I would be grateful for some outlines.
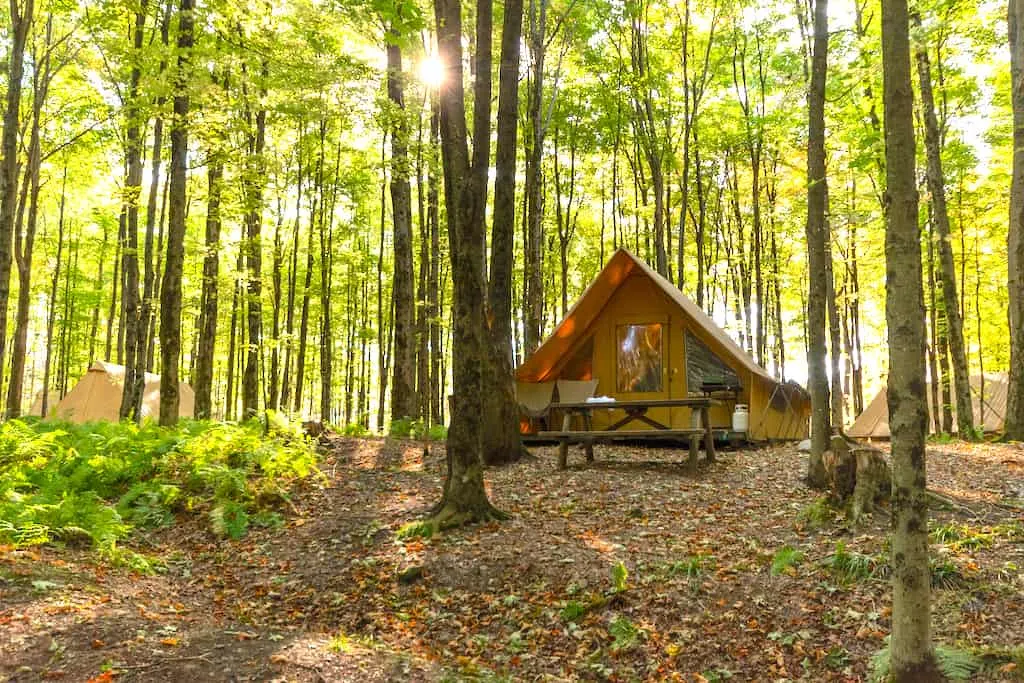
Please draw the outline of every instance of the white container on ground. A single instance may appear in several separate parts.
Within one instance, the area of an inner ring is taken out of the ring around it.
[[[745,404],[736,404],[732,417],[732,432],[747,433],[749,426],[749,407]]]

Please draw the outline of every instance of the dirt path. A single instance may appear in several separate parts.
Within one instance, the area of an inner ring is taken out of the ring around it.
[[[0,553],[0,673],[13,680],[226,681],[392,681],[484,679],[543,680],[605,679],[624,680],[862,680],[889,630],[885,512],[854,533],[835,523],[818,529],[806,518],[816,497],[802,485],[803,459],[789,447],[730,452],[696,476],[686,475],[679,450],[598,448],[598,463],[556,472],[554,449],[536,449],[537,458],[489,474],[492,499],[514,517],[502,524],[459,530],[428,541],[396,542],[394,531],[426,510],[439,494],[443,452],[435,445],[426,457],[422,444],[338,438],[323,466],[328,485],[297,492],[296,515],[280,530],[251,532],[242,542],[216,541],[194,520],[139,540],[134,549],[163,560],[163,572],[150,577],[98,565],[84,551],[49,549]],[[943,643],[1004,648],[1024,641],[1024,450],[1010,446],[934,446],[929,453],[929,481],[958,506],[933,512],[937,522],[968,540],[949,540],[938,558],[942,566],[935,595],[935,637]],[[1009,664],[985,673],[985,680],[1012,680],[1021,672]],[[793,548],[794,564],[771,569],[785,545]],[[615,591],[615,567],[626,567],[625,590]],[[848,576],[835,569],[837,554],[857,570]],[[423,572],[407,584],[397,576],[411,566]]]

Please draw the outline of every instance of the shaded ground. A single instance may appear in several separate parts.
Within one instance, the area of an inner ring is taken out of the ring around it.
[[[685,473],[683,450],[598,447],[598,462],[585,467],[573,451],[570,471],[556,472],[554,448],[535,449],[538,458],[488,473],[493,501],[513,516],[510,522],[455,531],[431,540],[395,541],[395,531],[427,509],[440,493],[443,449],[383,440],[336,439],[323,467],[327,485],[297,492],[295,515],[283,529],[253,531],[241,542],[215,540],[194,520],[137,540],[136,550],[163,560],[164,572],[150,577],[100,565],[86,552],[72,549],[0,550],[0,673],[12,680],[186,681],[190,680],[405,681],[505,677],[515,680],[779,680],[863,680],[890,627],[885,561],[888,516],[884,511],[855,532],[829,521],[816,529],[814,496],[800,481],[805,462],[790,446],[728,453],[693,477]],[[943,445],[929,449],[929,482],[955,504],[932,512],[947,542],[938,549],[935,638],[958,646],[1003,648],[1024,643],[1024,450],[1013,445]],[[1011,663],[990,667],[980,680],[1014,680],[1021,672]],[[628,571],[624,591],[615,592],[614,569],[620,562]],[[410,567],[422,568],[422,577],[404,584],[397,575]],[[781,562],[785,545],[793,548],[794,563]]]

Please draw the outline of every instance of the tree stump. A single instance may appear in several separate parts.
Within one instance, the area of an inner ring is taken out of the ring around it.
[[[843,436],[832,436],[830,450],[823,454],[823,461],[829,480],[832,497],[837,504],[845,507],[847,518],[855,524],[861,516],[872,511],[877,500],[889,498],[891,486],[891,471],[883,453],[876,449],[860,444],[848,441]]]

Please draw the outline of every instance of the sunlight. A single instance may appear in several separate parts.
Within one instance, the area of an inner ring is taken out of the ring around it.
[[[425,85],[431,88],[437,88],[443,83],[445,74],[445,68],[443,62],[435,55],[430,55],[420,61],[418,69],[418,76],[420,81]]]

